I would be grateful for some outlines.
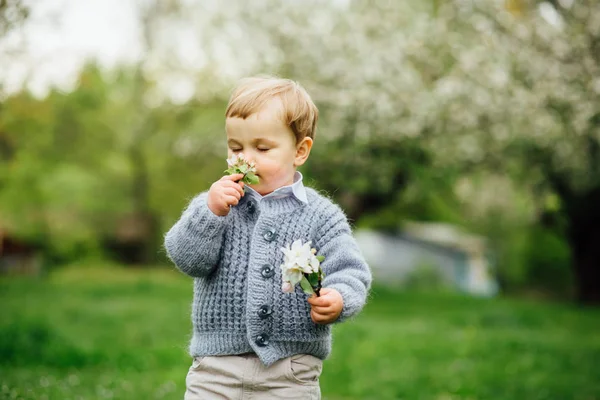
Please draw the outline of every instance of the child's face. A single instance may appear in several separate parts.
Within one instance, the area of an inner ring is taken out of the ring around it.
[[[311,138],[306,138],[300,143],[296,145],[296,139],[290,127],[285,124],[278,115],[281,104],[278,100],[272,100],[261,111],[252,115],[245,119],[235,117],[226,119],[226,128],[228,143],[228,155],[243,153],[248,160],[256,162],[257,175],[260,180],[259,184],[250,186],[262,195],[266,195],[281,187],[292,184],[296,167],[303,164],[308,156],[312,142]]]

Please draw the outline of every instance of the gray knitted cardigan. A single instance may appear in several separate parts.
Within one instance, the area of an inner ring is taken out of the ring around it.
[[[371,281],[371,273],[351,235],[351,230],[343,211],[328,199],[310,188],[306,188],[308,205],[293,196],[281,198],[264,198],[259,202],[245,195],[226,217],[215,216],[207,207],[207,192],[201,193],[190,202],[180,219],[165,236],[165,247],[170,258],[182,272],[195,278],[192,311],[193,333],[189,350],[192,356],[227,355],[255,352],[266,366],[293,354],[311,354],[324,360],[331,352],[331,325],[316,325],[311,319],[307,295],[297,286],[295,293],[282,293],[281,266],[284,254],[280,249],[298,239],[304,242],[311,241],[318,254],[326,257],[322,265],[326,277],[322,286],[335,289],[342,294],[344,305],[338,323],[357,314],[364,306]]]

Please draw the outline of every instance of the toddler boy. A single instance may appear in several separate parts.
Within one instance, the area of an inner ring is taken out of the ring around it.
[[[226,112],[226,131],[229,156],[242,154],[256,165],[258,184],[244,185],[241,174],[224,176],[192,200],[178,221],[165,236],[165,247],[170,258],[183,273],[195,278],[192,311],[193,335],[189,349],[193,362],[186,379],[186,399],[320,399],[319,379],[323,361],[331,352],[331,324],[343,321],[357,314],[364,306],[371,283],[371,273],[351,235],[351,229],[342,210],[326,197],[303,185],[302,174],[295,170],[306,162],[312,148],[319,111],[305,90],[297,83],[286,79],[268,78],[249,78],[241,82],[232,94]],[[297,240],[309,242],[325,260],[321,264],[325,275],[319,297],[306,295],[298,286],[292,293],[283,293],[281,267],[285,254],[280,250]]]

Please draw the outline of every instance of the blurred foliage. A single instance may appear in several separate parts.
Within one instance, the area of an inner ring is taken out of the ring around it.
[[[571,294],[573,287],[573,275],[571,270],[569,269],[571,257],[570,250],[566,242],[557,233],[547,229],[536,227],[529,232],[529,245],[525,260],[528,266],[527,270],[526,283],[530,286],[545,289],[554,294],[567,295]]]
[[[3,146],[0,180],[0,221],[11,234],[38,245],[45,253],[50,262],[58,264],[107,255],[106,241],[116,235],[120,221],[139,207],[134,200],[136,169],[142,167],[148,183],[147,209],[160,220],[152,234],[156,244],[193,195],[207,188],[224,170],[223,100],[217,98],[208,102],[191,101],[182,105],[166,103],[149,108],[143,139],[135,142],[144,158],[142,163],[128,151],[132,145],[131,131],[137,122],[133,98],[135,72],[124,69],[107,74],[91,63],[82,71],[77,88],[68,94],[54,90],[45,99],[36,99],[24,91],[7,98],[0,108],[0,136]],[[502,245],[497,248],[501,267],[498,272],[507,289],[538,285],[560,295],[571,292],[570,280],[555,279],[552,283],[533,270],[553,270],[559,275],[569,275],[568,258],[547,256],[556,246],[565,247],[564,238],[553,232],[553,241],[534,242],[526,232],[535,230],[535,224],[517,224],[530,210],[530,205],[507,213],[505,203],[514,206],[519,196],[527,196],[526,189],[517,189],[497,207],[499,214],[490,214],[490,199],[479,198],[480,211],[463,199],[489,192],[490,177],[478,179],[455,168],[440,169],[431,165],[431,157],[416,140],[370,139],[341,137],[333,140],[318,140],[305,170],[308,184],[324,190],[341,203],[357,226],[396,231],[402,220],[444,221],[462,225],[498,240]],[[502,236],[493,237],[493,219],[508,220]],[[456,182],[466,177],[470,186],[462,192],[456,190]],[[159,243],[154,248],[153,260],[164,257]],[[515,243],[523,234],[528,238]]]
[[[38,244],[59,261],[64,262],[99,249],[102,239],[114,235],[122,218],[135,212],[148,211],[160,218],[171,220],[182,210],[182,201],[210,185],[210,177],[221,169],[214,161],[221,158],[219,146],[208,145],[222,130],[222,102],[211,104],[189,103],[182,107],[165,103],[159,107],[149,108],[141,139],[133,137],[133,130],[138,129],[135,96],[135,71],[119,70],[109,76],[90,64],[81,74],[78,86],[70,93],[52,91],[45,99],[35,99],[25,91],[9,97],[0,106],[0,140],[3,149],[0,176],[0,222],[11,234]],[[140,173],[147,188],[142,204],[138,200],[138,188]],[[160,236],[162,225],[153,235]]]
[[[140,4],[140,26],[145,56],[138,64],[103,70],[92,62],[86,65],[72,91],[51,90],[46,98],[35,98],[25,90],[6,97],[0,104],[0,225],[15,236],[37,245],[55,265],[80,259],[123,254],[129,250],[115,246],[127,235],[138,235],[143,262],[163,260],[162,237],[192,196],[207,188],[225,170],[224,111],[228,92],[237,76],[272,71],[300,81],[309,90],[322,112],[314,150],[304,170],[308,184],[326,192],[342,205],[356,226],[396,231],[404,219],[449,222],[489,237],[496,261],[497,273],[507,291],[530,288],[565,296],[582,282],[569,266],[583,264],[600,224],[581,225],[580,220],[596,220],[592,193],[600,188],[598,161],[598,88],[597,29],[600,10],[594,1],[540,3],[535,1],[473,3],[460,1],[369,2],[361,0],[330,2],[318,0],[295,2],[256,1],[251,10],[243,0],[226,4],[170,1]],[[201,48],[203,62],[196,65],[183,56],[193,54]],[[183,37],[190,41],[184,52],[172,44]],[[132,233],[125,228],[133,221],[147,229]],[[12,7],[19,2],[1,2],[2,7]],[[187,97],[176,92],[184,86]]]
[[[416,292],[436,292],[453,291],[452,284],[442,275],[440,270],[436,266],[426,263],[420,263],[422,264],[409,273],[402,285],[404,289]]]
[[[497,236],[493,236],[496,263],[501,266],[497,272],[501,286],[505,293],[516,294],[518,293],[544,297],[572,298],[575,291],[575,281],[571,264],[570,248],[563,236],[556,232],[539,226],[525,226],[517,228],[509,228],[501,232],[495,232]]]
[[[0,0],[0,38],[8,32],[21,24],[27,17],[30,11],[23,1],[17,0]]]

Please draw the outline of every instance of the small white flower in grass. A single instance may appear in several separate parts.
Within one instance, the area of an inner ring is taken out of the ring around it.
[[[285,292],[293,292],[293,286],[299,283],[305,292],[310,294],[315,293],[318,295],[321,287],[321,281],[324,276],[321,266],[321,262],[325,258],[321,256],[316,256],[316,249],[310,247],[311,241],[303,244],[301,240],[296,240],[289,246],[280,249],[284,254],[284,262],[281,266],[283,284],[281,289]]]

